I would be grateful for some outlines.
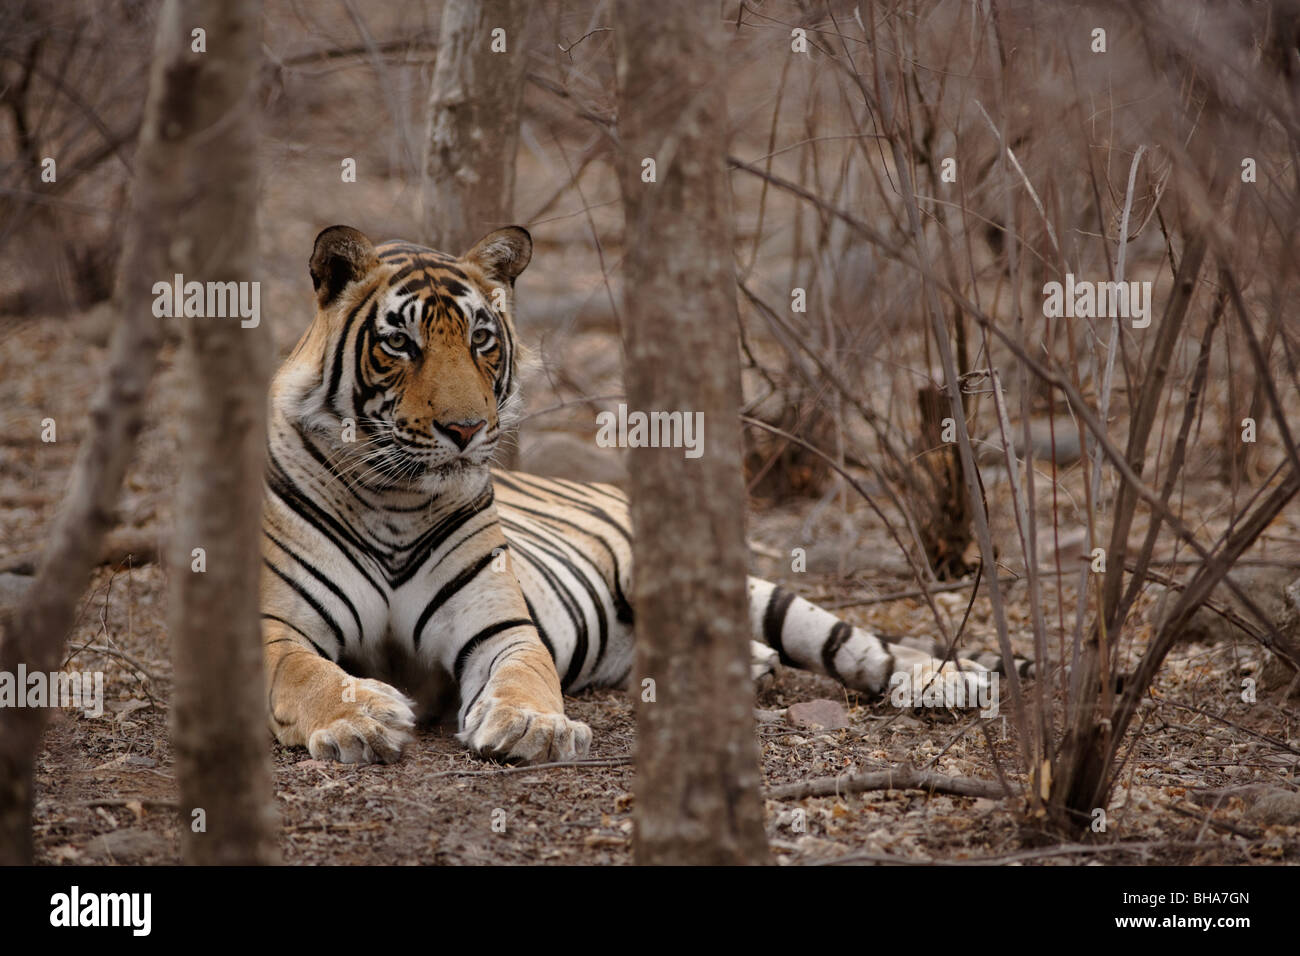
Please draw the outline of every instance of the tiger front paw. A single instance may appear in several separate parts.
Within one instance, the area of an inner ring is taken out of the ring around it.
[[[359,679],[345,687],[341,708],[335,708],[328,723],[312,731],[306,743],[311,756],[316,759],[359,764],[396,762],[412,739],[415,720],[413,701],[392,686],[373,679]]]
[[[506,703],[495,698],[486,698],[476,703],[467,716],[463,728],[457,737],[471,749],[485,756],[511,762],[540,763],[570,760],[587,753],[593,735],[589,726],[582,722],[568,719],[563,713],[539,711]]]

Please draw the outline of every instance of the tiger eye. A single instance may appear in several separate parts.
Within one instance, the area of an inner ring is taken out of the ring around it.
[[[487,344],[492,338],[492,333],[486,329],[481,328],[474,331],[471,338],[472,345],[476,347],[481,347]]]
[[[408,344],[408,338],[404,333],[398,332],[388,334],[384,338],[384,342],[390,347],[399,350],[403,349]]]

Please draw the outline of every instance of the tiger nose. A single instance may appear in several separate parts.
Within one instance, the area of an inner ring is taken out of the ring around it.
[[[474,436],[487,424],[485,420],[480,420],[476,422],[451,422],[445,423],[435,422],[435,428],[447,436],[463,451]]]

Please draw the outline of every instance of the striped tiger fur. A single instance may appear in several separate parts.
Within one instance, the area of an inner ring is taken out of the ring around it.
[[[307,747],[313,757],[357,763],[396,760],[411,737],[416,720],[456,712],[460,739],[480,754],[526,762],[566,759],[587,751],[592,731],[564,715],[562,693],[593,685],[623,685],[632,676],[631,529],[626,498],[617,488],[489,469],[492,455],[517,406],[517,349],[513,324],[514,281],[531,259],[532,239],[518,226],[492,232],[459,259],[401,241],[374,245],[358,230],[336,225],[318,235],[309,265],[318,303],[316,317],[272,382],[263,541],[262,612],[270,726],[281,743]],[[883,693],[897,670],[934,675],[950,668],[924,650],[885,642],[767,581],[750,579],[751,615],[760,670],[766,656],[834,677],[855,690]],[[984,674],[982,666],[965,660],[962,667]]]

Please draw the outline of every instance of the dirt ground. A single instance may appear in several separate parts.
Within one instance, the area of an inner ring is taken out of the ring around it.
[[[1109,814],[1107,838],[1084,850],[1041,857],[1016,802],[895,791],[767,803],[768,834],[776,859],[784,864],[993,859],[1061,864],[1080,862],[1222,864],[1298,862],[1300,827],[1258,824],[1250,798],[1257,788],[1293,787],[1295,715],[1272,705],[1221,709],[1236,728],[1182,709],[1240,669],[1231,649],[1191,646],[1172,661],[1147,713],[1146,727]],[[284,859],[292,864],[598,864],[631,862],[634,717],[624,692],[599,689],[566,700],[566,709],[596,731],[588,766],[537,769],[497,767],[466,753],[446,727],[424,732],[400,764],[354,767],[311,760],[305,751],[272,744]],[[75,666],[104,668],[110,690],[106,715],[96,720],[60,711],[51,725],[38,766],[37,849],[39,863],[163,864],[180,862],[175,789],[167,730],[168,651],[160,622],[162,573],[150,568],[99,575],[73,646],[92,640],[113,647],[115,657],[81,652]],[[758,698],[763,770],[768,785],[901,765],[988,778],[990,745],[1004,768],[1014,764],[1013,742],[1001,720],[990,721],[988,741],[970,718],[950,713],[900,712],[885,702],[867,703],[825,678],[787,670],[763,681]],[[794,730],[781,715],[789,704],[817,698],[839,699],[848,709],[851,727],[829,733]]]

